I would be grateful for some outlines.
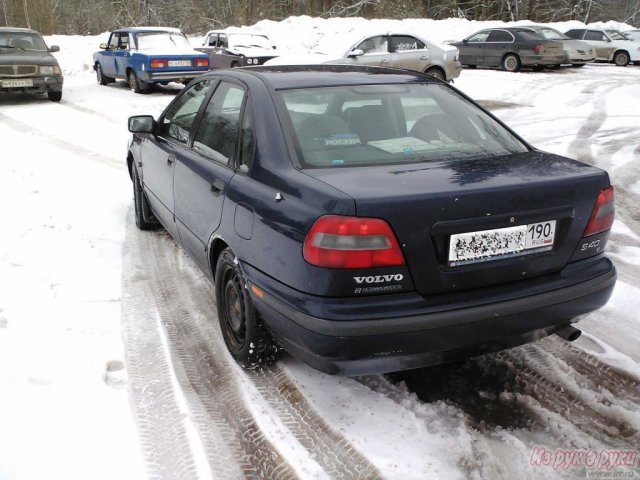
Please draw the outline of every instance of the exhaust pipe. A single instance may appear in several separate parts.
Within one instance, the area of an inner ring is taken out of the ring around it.
[[[576,340],[581,336],[582,332],[578,329],[570,325],[562,328],[553,333],[557,335],[569,342],[572,342]]]

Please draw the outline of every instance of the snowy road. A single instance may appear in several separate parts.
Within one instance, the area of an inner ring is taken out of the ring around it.
[[[572,345],[554,337],[523,347],[458,363],[391,375],[350,378],[326,376],[286,356],[271,371],[244,372],[227,353],[217,325],[212,285],[165,232],[139,232],[132,223],[130,183],[125,170],[126,118],[131,114],[160,113],[176,91],[168,88],[146,95],[133,95],[122,84],[98,88],[89,70],[79,68],[68,75],[64,101],[58,105],[43,99],[0,99],[0,201],[6,207],[0,261],[0,478],[144,478],[221,478],[363,478],[416,479],[585,478],[585,470],[530,465],[531,449],[637,449],[640,443],[640,196],[640,67],[619,68],[597,65],[548,73],[509,73],[467,69],[454,85],[480,101],[535,146],[607,168],[616,187],[617,217],[608,249],[619,270],[619,281],[610,304],[581,321],[585,336]]]

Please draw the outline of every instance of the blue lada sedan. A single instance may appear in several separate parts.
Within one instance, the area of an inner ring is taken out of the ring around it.
[[[187,83],[199,75],[209,70],[209,61],[207,55],[193,49],[185,35],[179,29],[164,27],[137,27],[114,30],[110,35],[108,43],[100,45],[100,50],[93,55],[93,65],[98,83],[102,85],[107,85],[119,79],[127,80],[132,91],[139,93],[145,93],[153,84],[175,82]]]
[[[163,225],[214,282],[219,323],[229,351],[242,366],[252,368],[272,362],[279,348],[327,373],[359,374],[415,368],[526,343],[554,333],[573,340],[580,333],[571,323],[608,302],[617,276],[613,264],[603,253],[614,217],[614,197],[607,173],[590,165],[534,149],[493,116],[457,90],[425,74],[393,69],[325,65],[315,66],[241,68],[206,74],[190,83],[157,120],[149,116],[131,117],[128,127],[133,134],[126,162],[133,182],[136,224],[143,230]]]

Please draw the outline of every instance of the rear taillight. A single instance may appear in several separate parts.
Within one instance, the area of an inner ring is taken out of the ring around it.
[[[611,186],[600,191],[597,198],[596,203],[591,214],[590,218],[583,235],[585,237],[593,235],[608,230],[612,227],[615,215],[614,194],[614,188]]]
[[[349,269],[383,267],[404,265],[404,258],[396,237],[387,222],[381,219],[327,215],[321,217],[313,224],[304,241],[303,254],[306,261],[320,267]]]
[[[535,54],[538,55],[542,49],[542,44],[537,44],[533,49]]]
[[[153,68],[166,68],[168,65],[168,61],[164,59],[152,59],[150,62],[150,67]]]
[[[207,59],[196,59],[195,62],[195,66],[198,67],[208,67],[209,65],[209,60]]]

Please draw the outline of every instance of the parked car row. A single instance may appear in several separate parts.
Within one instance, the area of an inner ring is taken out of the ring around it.
[[[634,37],[635,33],[624,34],[615,30],[590,28],[570,30],[564,34],[552,28],[541,26],[522,26],[518,27],[494,28],[479,31],[459,42],[451,44],[459,48],[461,64],[474,69],[476,66],[499,67],[505,70],[515,72],[524,67],[539,69],[550,67],[557,68],[564,64],[579,67],[595,61],[611,62],[619,66],[626,66],[632,62],[640,65],[640,39]]]

